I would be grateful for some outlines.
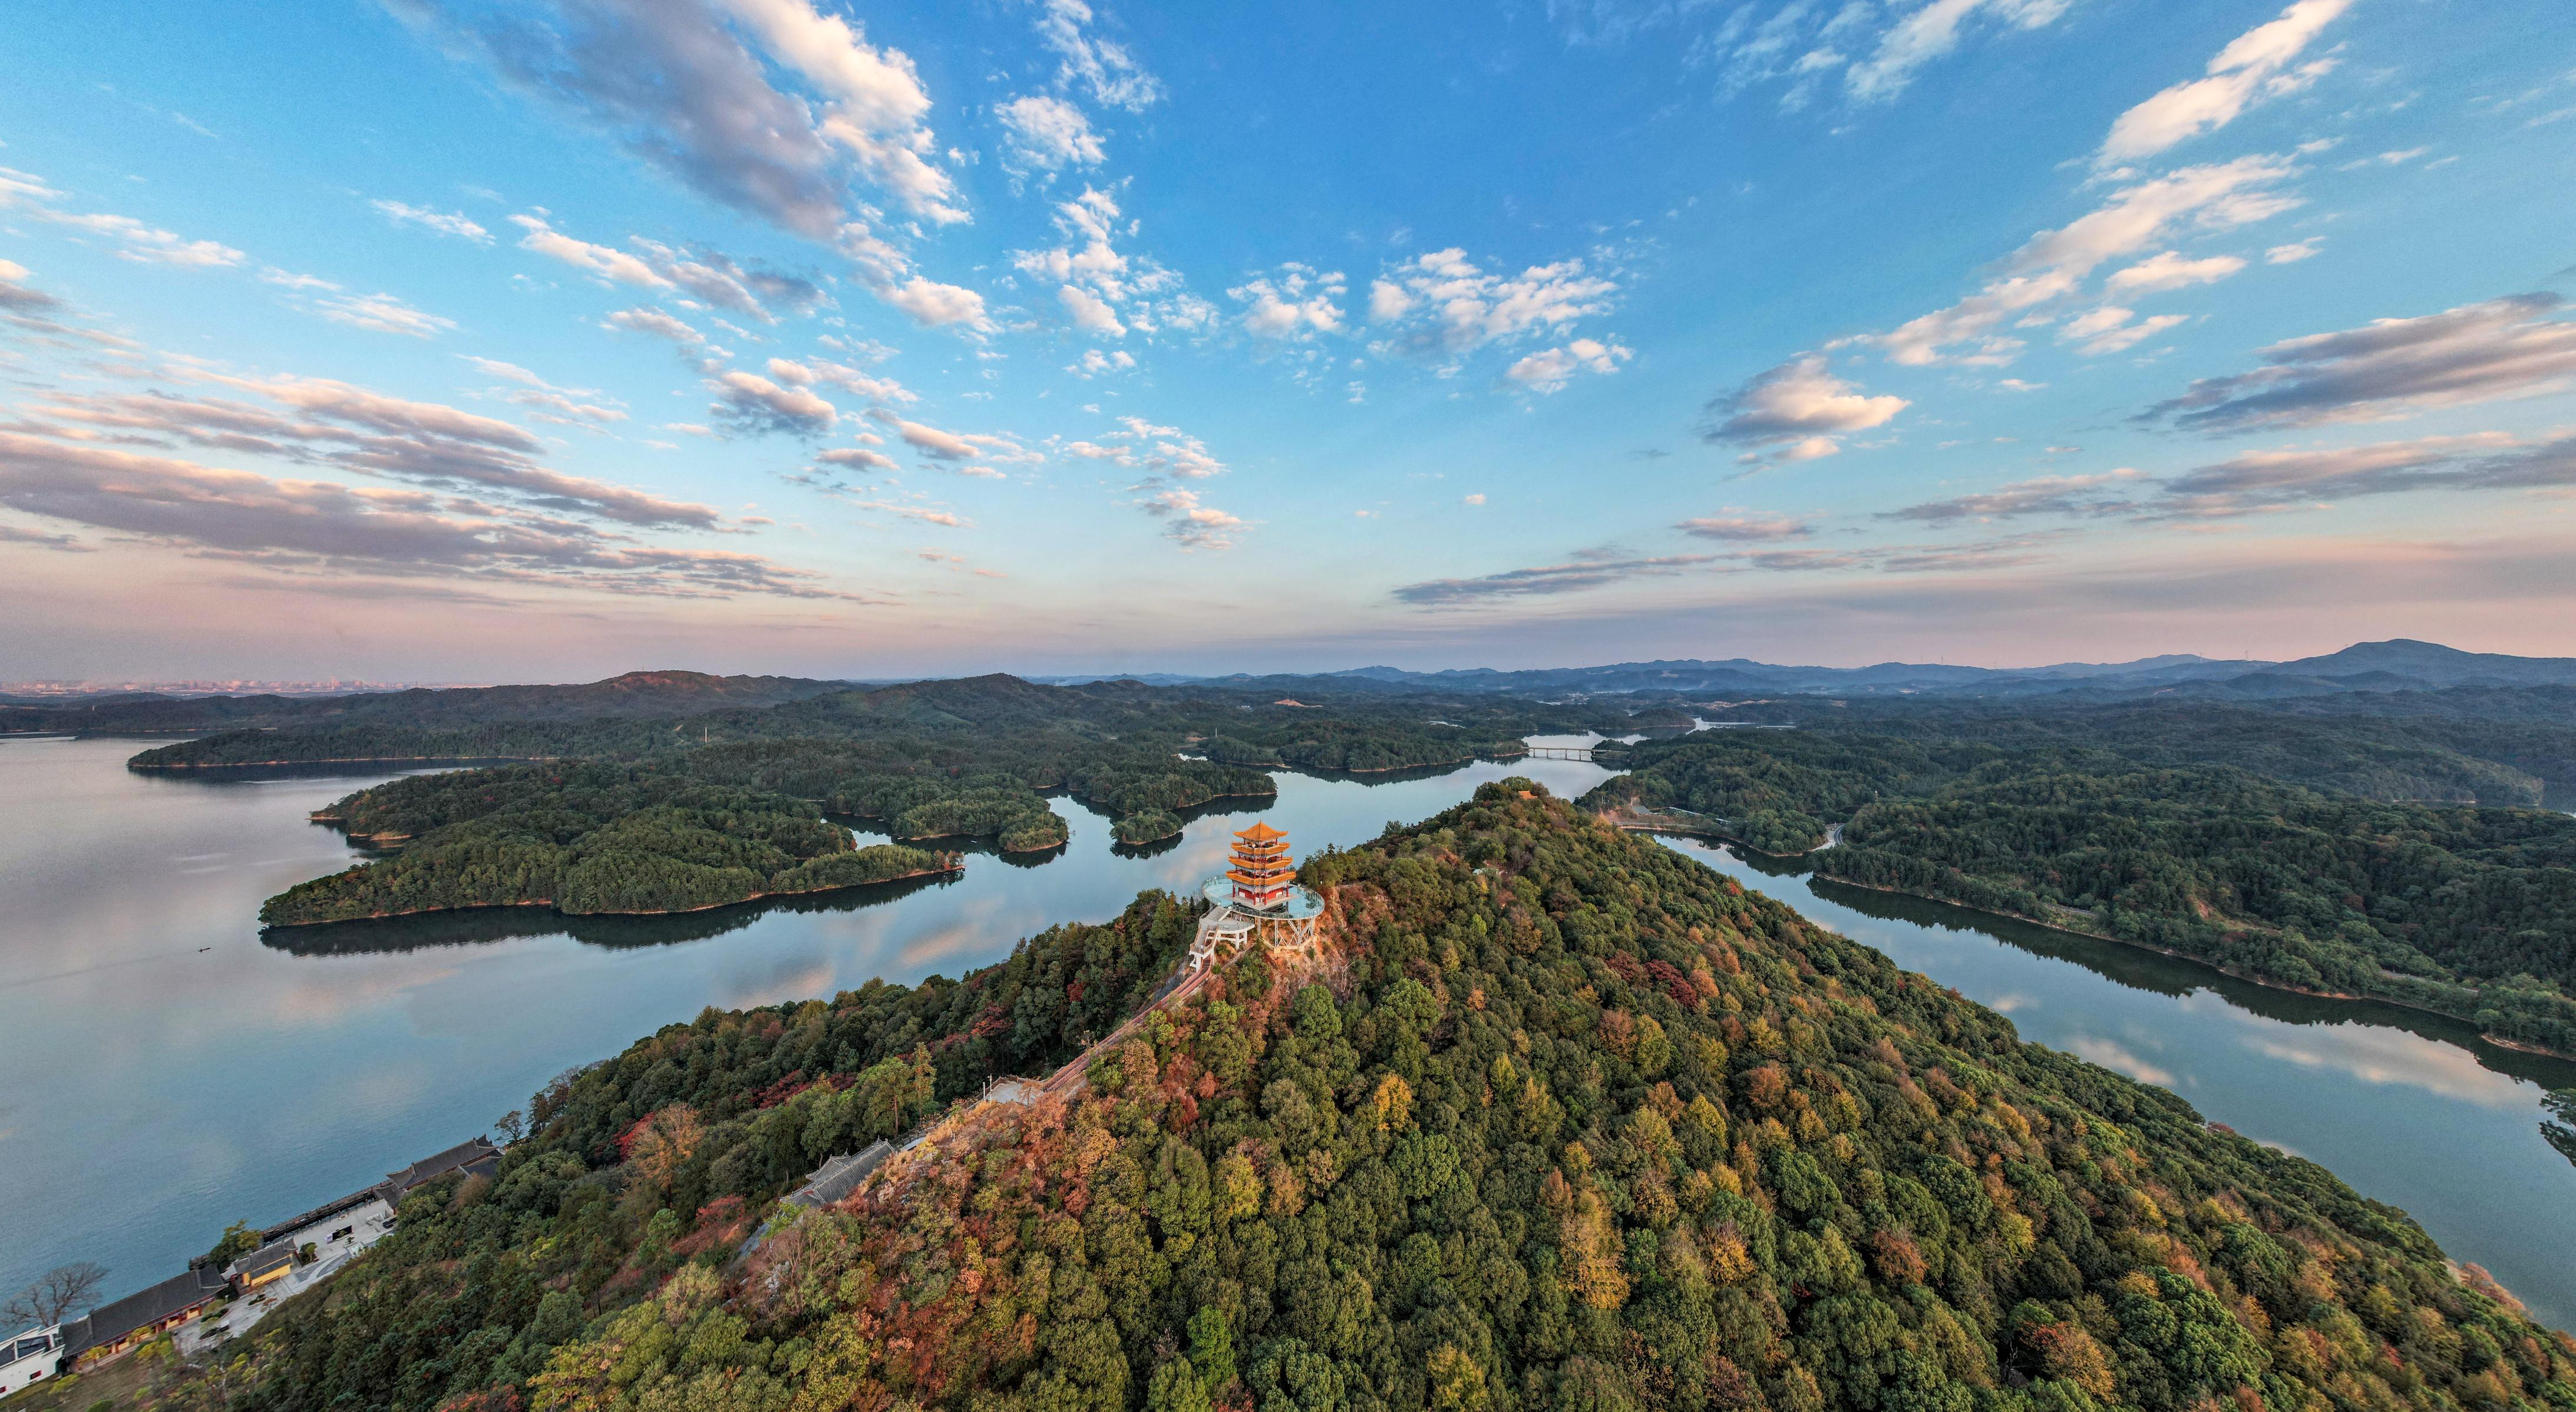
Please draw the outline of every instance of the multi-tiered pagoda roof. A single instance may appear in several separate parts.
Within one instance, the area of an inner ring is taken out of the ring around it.
[[[1232,883],[1231,900],[1236,906],[1254,910],[1270,910],[1285,904],[1294,885],[1295,864],[1284,833],[1258,821],[1249,829],[1237,831],[1226,877]]]

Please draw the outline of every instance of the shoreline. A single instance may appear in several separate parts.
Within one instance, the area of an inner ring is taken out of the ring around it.
[[[1818,880],[1842,886],[1938,904],[1978,915],[2013,921],[2072,937],[2124,946],[2195,964],[2232,979],[2279,992],[2332,1001],[2385,1005],[2439,1018],[2470,1028],[2481,1042],[2503,1049],[2574,1063],[2576,1054],[2553,1049],[2535,1042],[2510,1039],[2478,1029],[2474,1019],[2418,1003],[2378,995],[2322,991],[2247,972],[2203,956],[2117,936],[2081,930],[2019,914],[1974,906],[1951,899],[1896,888],[1855,882],[1817,872]]]
[[[435,764],[444,763],[462,765],[545,762],[569,757],[537,756],[462,756],[422,755],[418,756],[383,756],[337,757],[295,760],[158,763],[143,764],[129,759],[125,768],[140,773],[180,772],[184,771],[265,768],[300,765],[384,764]]]
[[[1824,882],[1951,907],[1974,914],[2017,922],[2071,937],[2125,946],[2198,965],[2229,978],[2279,992],[2333,1001],[2386,1005],[2450,1021],[2470,1028],[2481,1042],[2506,1050],[2575,1063],[2576,1055],[2534,1042],[2508,1038],[2479,1029],[2474,1018],[2415,1002],[2381,995],[2318,990],[2242,970],[2207,957],[2105,933],[2081,930],[2053,921],[1964,903],[1950,898],[1850,880],[1816,871],[1812,875]],[[1613,825],[1624,830],[1715,841],[1769,858],[1788,862],[1833,848],[1832,841],[1798,854],[1778,854],[1759,849],[1731,835],[1613,818]]]
[[[865,881],[814,888],[758,892],[736,899],[690,907],[584,912],[562,912],[552,899],[478,903],[455,906],[408,909],[310,921],[261,923],[262,932],[347,924],[408,917],[526,908],[546,908],[568,918],[599,917],[648,917],[689,915],[773,899],[813,896],[964,872],[962,860],[957,866],[926,869]]]

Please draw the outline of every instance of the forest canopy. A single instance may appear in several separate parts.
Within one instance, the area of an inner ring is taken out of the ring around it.
[[[809,802],[618,765],[528,766],[410,777],[350,796],[320,816],[372,841],[402,843],[396,854],[300,885],[267,900],[260,919],[269,925],[296,925],[472,907],[543,905],[571,915],[678,912],[949,871],[961,865],[956,855],[889,845],[857,848],[848,830],[830,822]]]
[[[2533,1325],[2490,1281],[2455,1273],[2417,1225],[2310,1164],[2204,1123],[2183,1099],[2018,1039],[2010,1023],[1690,861],[1509,780],[1433,821],[1308,861],[1302,878],[1330,898],[1331,957],[1318,969],[1252,955],[1088,1057],[1079,1089],[1026,1107],[974,1102],[989,1079],[1073,1060],[1143,1003],[1186,946],[1197,909],[1150,893],[1109,926],[1051,928],[983,971],[675,1024],[540,1094],[495,1180],[434,1185],[405,1200],[400,1228],[317,1295],[289,1302],[243,1342],[236,1405],[285,1412],[532,1408],[1516,1409],[1957,1412],[2576,1408],[2576,1341]],[[927,1122],[926,1138],[838,1206],[798,1212],[775,1203],[820,1161]]]
[[[2467,1018],[2505,1039],[2576,1053],[2576,817],[2538,809],[2384,801],[2300,786],[2228,766],[2145,767],[2114,751],[1834,733],[1761,731],[1636,747],[1633,771],[1599,786],[1589,802],[1686,808],[1730,822],[1729,832],[1771,852],[1803,851],[1821,844],[1828,824],[1842,825],[1841,846],[1812,854],[1819,873],[2181,952],[2294,988],[2383,997]],[[1785,836],[1806,840],[1798,850],[1773,846]]]

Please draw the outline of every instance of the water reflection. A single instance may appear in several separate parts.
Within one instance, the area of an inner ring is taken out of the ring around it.
[[[431,947],[466,946],[519,938],[561,935],[585,944],[609,948],[655,947],[709,939],[739,931],[770,914],[844,912],[889,905],[926,891],[957,884],[961,875],[952,873],[857,886],[828,893],[766,899],[684,913],[644,916],[612,915],[567,916],[545,907],[504,907],[268,929],[261,934],[264,945],[301,957],[413,951]],[[1033,867],[1064,854],[1061,848],[1037,855],[1000,855],[1001,859]]]
[[[2484,1264],[2545,1321],[2564,1328],[2576,1314],[2576,1273],[2564,1253],[2576,1249],[2576,1170],[2542,1135],[2546,1090],[2576,1085],[2576,1064],[2485,1043],[2472,1025],[2396,1006],[2307,996],[2242,982],[2195,961],[1813,877],[1803,863],[1752,857],[1690,839],[1660,840],[2012,1018],[2023,1036],[2184,1095],[2205,1115],[2259,1141],[2322,1163],[2369,1197],[2405,1208],[2456,1258]]]

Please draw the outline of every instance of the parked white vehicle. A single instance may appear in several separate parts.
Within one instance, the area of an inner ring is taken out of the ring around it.
[[[60,1359],[60,1334],[58,1326],[27,1330],[0,1343],[0,1397],[13,1394],[42,1379],[55,1376]]]

